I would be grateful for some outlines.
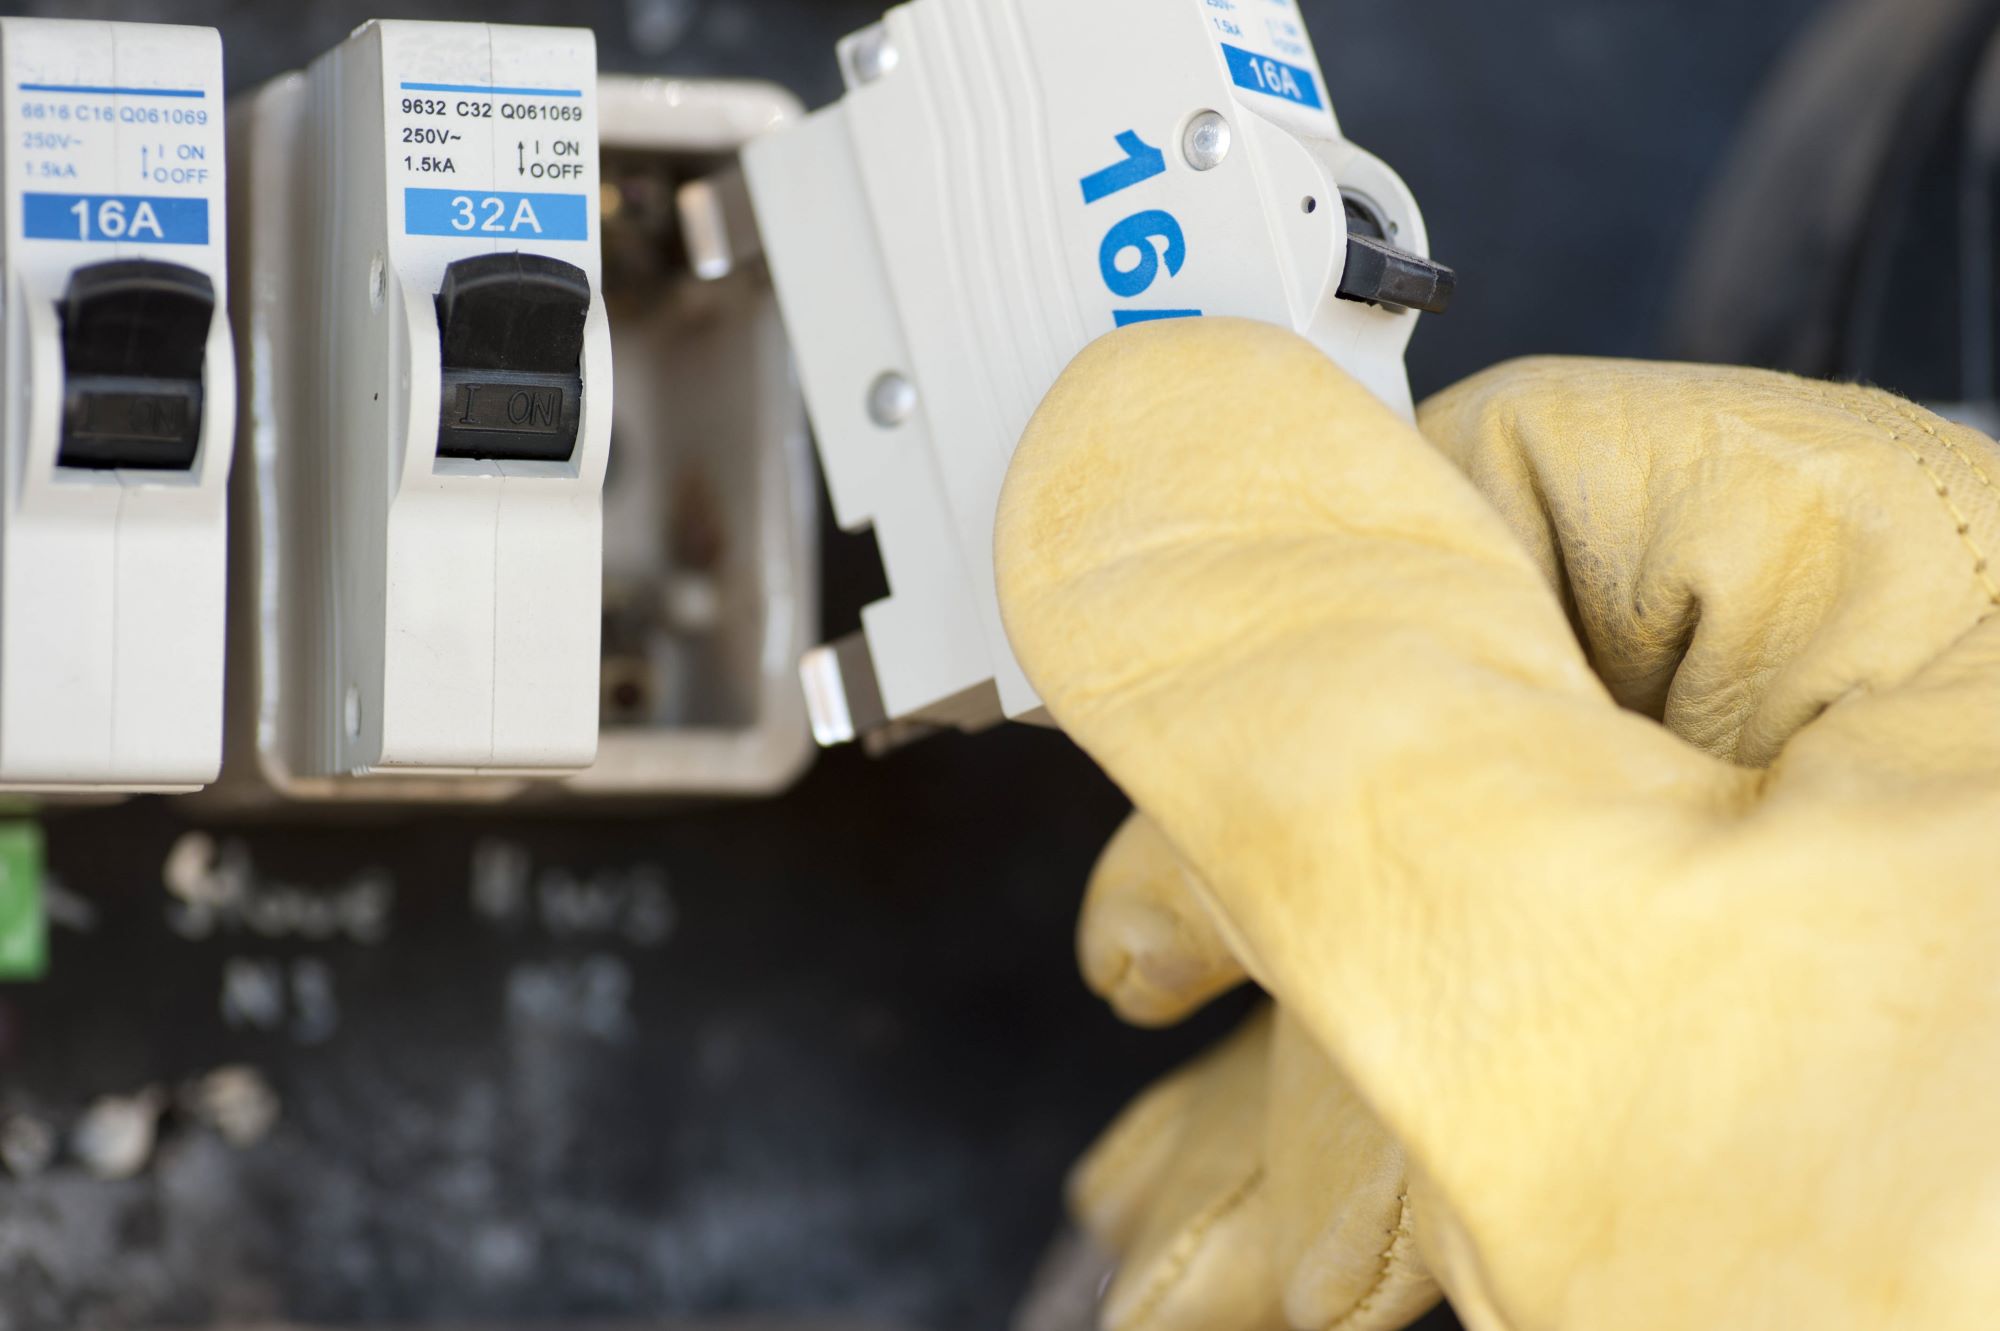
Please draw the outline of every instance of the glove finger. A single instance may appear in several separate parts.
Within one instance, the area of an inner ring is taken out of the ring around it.
[[[1074,1170],[1069,1188],[1072,1212],[1098,1242],[1120,1258],[1100,1314],[1104,1331],[1283,1331],[1264,1206],[1263,1134],[1271,1017],[1267,1009],[1214,1051],[1141,1097]]]
[[[1988,439],[1877,390],[1750,370],[1542,358],[1500,367],[1438,396],[1420,414],[1424,432],[1490,500],[1563,600],[1592,661],[1618,701],[1722,757],[1751,766],[1768,765],[1797,732],[1842,699],[1902,685],[2000,604],[2000,487],[2000,453]]]
[[[1417,1254],[1401,1152],[1305,1032],[1278,1011],[1268,1008],[1222,1046],[1142,1097],[1079,1166],[1072,1178],[1072,1208],[1099,1243],[1122,1256],[1102,1311],[1102,1325],[1117,1331],[1199,1331],[1243,1327],[1397,1331],[1436,1303],[1439,1295]]]
[[[1210,1053],[1169,1075],[1136,1098],[1073,1168],[1067,1188],[1071,1211],[1077,1220],[1105,1249],[1127,1253],[1172,1190],[1173,1183],[1195,1166],[1222,1176],[1225,1192],[1262,1169],[1260,1132],[1225,1133],[1206,1151],[1195,1150],[1226,1117],[1245,1114],[1243,1090],[1256,1091],[1259,1111],[1265,1063],[1269,1048],[1271,1016],[1265,1008]]]
[[[1442,1297],[1418,1253],[1404,1153],[1310,1036],[1280,1010],[1273,1028],[1266,1142],[1267,1200],[1279,1269],[1285,1273],[1284,1312],[1290,1326],[1321,1331],[1397,1331],[1434,1306]]]
[[[1199,883],[1151,820],[1137,813],[1125,823],[1101,857],[1087,889],[1078,929],[1078,960],[1087,984],[1127,1022],[1143,1026],[1165,1026],[1179,1022],[1210,1000],[1242,983],[1246,975],[1203,900]]]

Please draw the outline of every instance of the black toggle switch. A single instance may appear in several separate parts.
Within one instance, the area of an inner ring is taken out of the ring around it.
[[[441,332],[442,387],[437,454],[458,459],[568,461],[575,451],[581,413],[583,337],[591,296],[588,276],[581,268],[543,255],[508,253],[463,258],[449,265],[436,302]]]
[[[58,465],[94,469],[181,470],[191,468],[199,451],[204,399],[203,376],[208,337],[215,314],[214,286],[208,275],[180,265],[150,260],[123,260],[87,266],[73,271],[59,309],[64,363],[64,408]]]
[[[1455,292],[1457,278],[1453,269],[1391,245],[1377,236],[1366,234],[1350,220],[1347,261],[1338,293],[1341,299],[1441,314],[1446,311]]]

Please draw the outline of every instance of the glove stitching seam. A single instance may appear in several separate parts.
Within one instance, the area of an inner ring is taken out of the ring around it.
[[[1408,1195],[1406,1191],[1398,1196],[1399,1213],[1398,1220],[1380,1256],[1377,1275],[1369,1287],[1348,1311],[1327,1326],[1324,1331],[1340,1331],[1368,1312],[1371,1305],[1389,1284],[1393,1271],[1395,1254],[1407,1239],[1413,1240],[1412,1218]]]
[[[1820,396],[1823,403],[1873,429],[1881,431],[1918,465],[1932,485],[1953,524],[1960,539],[1974,558],[1974,575],[1993,605],[2000,608],[2000,586],[1991,575],[1989,559],[1972,535],[1970,522],[1951,497],[1950,487],[1921,451],[1891,424],[1867,414],[1852,404],[1839,401],[1829,387],[1821,386]],[[1991,483],[1974,467],[1974,471],[1991,487]],[[1942,444],[1943,440],[1932,431],[1932,437]],[[1912,423],[1921,426],[1921,422],[1912,417]]]
[[[1921,430],[1971,472],[1983,488],[2000,497],[2000,490],[1979,463],[1959,444],[1939,432],[1935,426],[1923,420],[1908,403],[1897,404],[1898,413]],[[1987,583],[1990,596],[1995,605],[2000,605],[2000,589],[1993,588],[1990,578]],[[1962,524],[1960,534],[1969,538],[1970,524],[1964,517],[1955,513]]]
[[[1909,403],[1899,402],[1894,404],[1898,415],[1920,429],[1934,441],[1950,452],[1973,473],[1983,487],[1991,491],[1996,489],[1994,483],[1977,461],[1958,444],[1938,431],[1935,426],[1923,420]]]
[[[1144,1327],[1183,1280],[1213,1229],[1244,1205],[1264,1181],[1264,1170],[1260,1167],[1253,1170],[1236,1187],[1213,1203],[1181,1232],[1173,1247],[1164,1270],[1154,1276],[1150,1287],[1132,1316],[1123,1323],[1124,1327],[1134,1329]]]

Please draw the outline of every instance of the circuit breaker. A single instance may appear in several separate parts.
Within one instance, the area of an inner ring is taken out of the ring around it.
[[[221,764],[227,532],[226,497],[235,419],[234,361],[226,305],[222,64],[218,33],[204,28],[15,18],[0,20],[0,128],[4,128],[4,382],[0,382],[6,464],[0,470],[0,787],[38,792],[188,790],[212,780]]]
[[[840,524],[875,531],[892,595],[865,611],[863,634],[808,654],[802,673],[821,742],[1041,717],[1041,704],[1009,650],[994,588],[992,540],[998,497],[1016,440],[1065,365],[1095,338],[1139,321],[1222,315],[1254,317],[1299,330],[1399,412],[1412,412],[1403,359],[1419,310],[1443,310],[1456,277],[1428,257],[1428,235],[1412,194],[1391,169],[1344,138],[1296,0],[915,0],[840,45],[847,94],[837,105],[751,145],[744,164]]]
[[[596,68],[592,34],[576,29],[380,20],[366,25],[304,72],[270,83],[233,109],[240,321],[246,341],[245,438],[253,475],[239,488],[238,635],[255,634],[255,707],[246,737],[273,781],[562,775],[588,767],[597,747],[603,490],[612,422],[611,343],[601,284]]]

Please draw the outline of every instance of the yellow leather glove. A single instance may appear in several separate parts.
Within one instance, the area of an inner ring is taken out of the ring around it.
[[[2000,1306],[2000,617],[2000,448],[1886,394],[1745,371],[1544,360],[1497,370],[1431,402],[1412,431],[1305,342],[1263,325],[1206,320],[1128,329],[1085,352],[1051,394],[1017,451],[996,538],[1002,600],[1015,649],[1058,721],[1129,792],[1142,815],[1113,845],[1090,890],[1081,949],[1089,978],[1136,1019],[1170,1021],[1247,974],[1274,997],[1278,1013],[1141,1101],[1075,1178],[1082,1216],[1126,1258],[1104,1316],[1116,1328],[1394,1327],[1423,1306],[1426,1266],[1474,1331],[1986,1328]]]

